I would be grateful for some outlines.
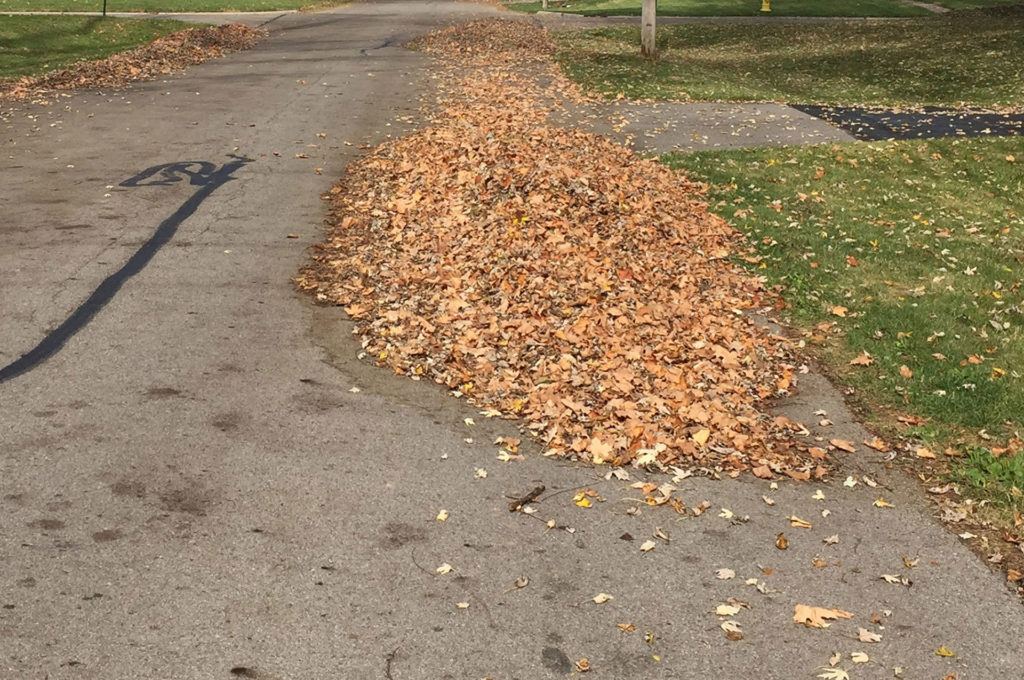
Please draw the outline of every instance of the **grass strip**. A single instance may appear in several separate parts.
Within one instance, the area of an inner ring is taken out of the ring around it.
[[[107,0],[107,13],[128,12],[202,12],[292,10],[341,5],[347,3],[341,0],[335,2],[319,0]],[[0,12],[43,11],[72,12],[100,12],[103,8],[103,0],[0,0]]]
[[[923,16],[931,13],[926,9],[889,0],[844,0],[840,2],[821,2],[817,0],[774,0],[771,4],[771,16],[790,16],[893,17]],[[762,16],[760,0],[659,0],[657,13],[661,16]],[[638,16],[642,10],[640,0],[572,0],[568,2],[549,2],[549,10],[583,15]],[[508,8],[533,13],[542,9],[542,2],[510,3]]]
[[[84,60],[102,59],[119,52],[138,46],[185,27],[182,23],[168,20],[122,19],[73,16],[19,16],[4,18],[0,23],[0,79],[37,75]]]
[[[784,291],[786,320],[800,330],[842,384],[855,388],[876,414],[871,424],[884,430],[897,413],[920,416],[923,422],[907,433],[928,442],[969,452],[963,468],[965,480],[1017,500],[1011,489],[1020,482],[1024,455],[1015,464],[992,456],[1019,445],[1024,420],[1024,152],[1021,138],[842,144],[669,155],[662,160],[691,178],[706,181],[712,210],[749,235],[750,249],[747,265]]]

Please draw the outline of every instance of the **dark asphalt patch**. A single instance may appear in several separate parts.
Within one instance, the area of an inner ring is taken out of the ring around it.
[[[927,107],[916,110],[899,110],[833,106],[791,105],[795,109],[821,119],[848,132],[860,140],[869,141],[945,138],[952,137],[1000,137],[1024,135],[1024,113],[1005,114],[988,112],[954,111],[933,107]]]

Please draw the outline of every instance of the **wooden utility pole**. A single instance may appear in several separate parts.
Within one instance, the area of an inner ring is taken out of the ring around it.
[[[656,54],[656,12],[657,0],[642,0],[641,29],[641,52],[643,56],[653,58]]]

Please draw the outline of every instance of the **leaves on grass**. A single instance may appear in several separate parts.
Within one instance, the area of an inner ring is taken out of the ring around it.
[[[859,366],[868,366],[875,362],[874,360],[865,350],[862,354],[850,361],[850,365]]]
[[[189,66],[219,57],[228,52],[251,48],[268,32],[239,24],[228,24],[224,26],[191,28],[171,33],[145,45],[99,60],[80,62],[69,67],[39,76],[0,80],[0,96],[21,99],[39,95],[48,91],[84,88],[113,88],[124,87],[131,83],[177,73]]]
[[[323,302],[346,306],[368,355],[400,374],[441,383],[478,406],[526,421],[551,454],[615,465],[690,465],[742,471],[762,466],[806,480],[813,469],[788,420],[765,417],[768,401],[790,387],[794,374],[788,341],[757,326],[743,312],[768,296],[759,281],[734,268],[724,256],[736,250],[742,237],[705,208],[699,188],[658,163],[644,159],[600,136],[545,125],[550,104],[574,90],[547,62],[528,60],[549,51],[549,40],[541,28],[521,22],[482,21],[451,28],[418,42],[420,47],[452,58],[443,81],[447,96],[432,126],[381,146],[352,166],[332,201],[329,236],[296,282]],[[523,65],[554,82],[549,87],[522,75]]]

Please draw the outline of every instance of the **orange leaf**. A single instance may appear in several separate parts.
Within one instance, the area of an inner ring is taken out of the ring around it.
[[[855,447],[852,443],[847,440],[835,439],[829,440],[829,444],[835,448],[851,453],[853,453],[856,451]]]
[[[850,365],[861,366],[868,366],[873,363],[873,359],[865,350],[861,355],[850,361]]]

